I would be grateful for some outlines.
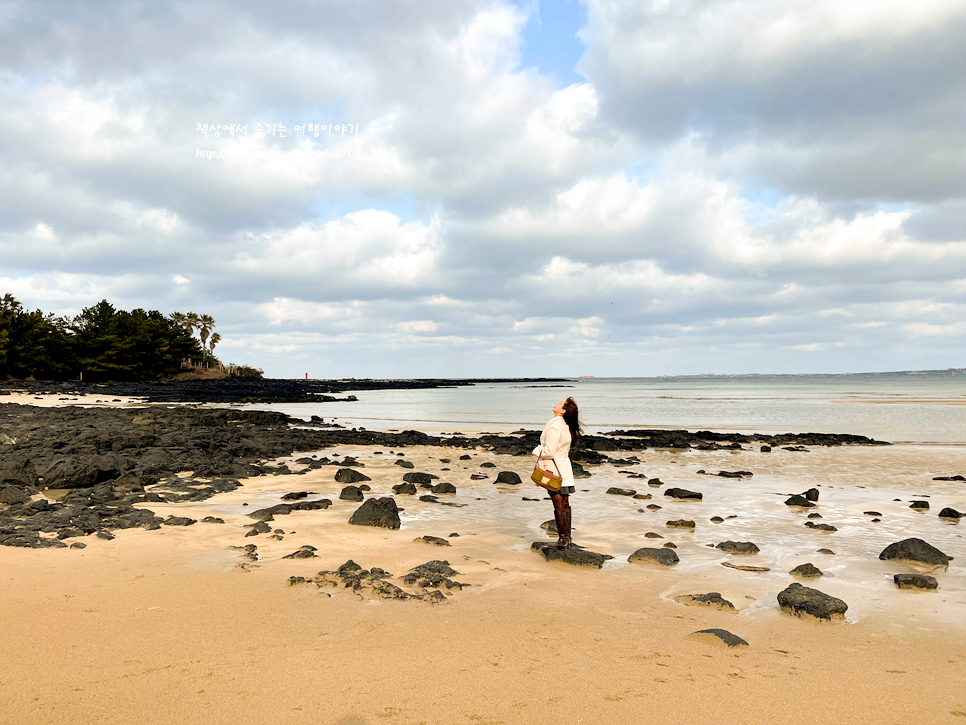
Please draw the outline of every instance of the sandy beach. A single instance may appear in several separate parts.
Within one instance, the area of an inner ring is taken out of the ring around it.
[[[86,549],[21,549],[2,546],[0,708],[7,723],[135,722],[440,723],[634,722],[693,723],[709,717],[721,722],[762,723],[785,717],[827,723],[966,723],[966,562],[960,525],[909,509],[909,500],[925,495],[938,505],[966,508],[962,483],[930,480],[964,467],[961,447],[896,446],[812,449],[809,453],[647,450],[638,466],[594,466],[573,499],[575,540],[586,548],[615,557],[598,570],[547,562],[529,549],[531,541],[552,539],[539,528],[552,509],[532,485],[493,485],[496,471],[525,472],[526,459],[476,451],[464,462],[450,449],[407,447],[404,459],[456,486],[457,493],[437,497],[460,507],[396,495],[403,528],[388,530],[347,524],[358,503],[340,500],[335,465],[298,474],[246,478],[243,488],[199,502],[138,504],[159,514],[197,518],[195,525],[116,531],[114,541],[85,537]],[[449,592],[442,603],[384,600],[342,588],[289,585],[289,578],[337,568],[350,559],[367,569],[380,566],[398,580],[414,566],[446,559],[467,587]],[[884,544],[917,534],[955,558],[933,592],[898,590],[891,575],[925,568],[876,559]],[[845,621],[804,621],[779,610],[775,595],[793,581],[787,570],[808,560],[827,574],[805,583],[850,604]],[[375,497],[389,495],[407,470],[395,464],[397,451],[360,447],[314,451],[314,455],[357,457]],[[326,510],[293,512],[270,523],[280,534],[245,537],[248,513],[302,490],[334,501]],[[803,528],[807,513],[790,511],[775,494],[796,492],[821,485],[820,515],[840,530],[828,535]],[[670,569],[626,562],[636,548],[674,542],[682,563]],[[677,501],[621,471],[639,472],[706,494],[702,502]],[[674,596],[715,591],[735,605],[737,613],[680,604]],[[731,556],[709,546],[726,539],[755,541],[762,551],[754,557]],[[750,643],[736,648],[692,636],[695,631],[724,628]],[[754,478],[734,481],[696,471],[753,470]],[[651,500],[605,494],[608,486],[632,486]],[[666,528],[667,519],[694,517],[695,531]],[[762,574],[724,568],[724,560],[770,568]],[[315,559],[282,559],[307,544],[316,547]],[[413,541],[425,535],[447,538],[447,548]],[[232,548],[256,544],[255,563]],[[874,525],[863,512],[874,505],[882,518]],[[278,461],[297,471],[300,453]],[[736,517],[716,525],[708,521],[715,515]],[[225,524],[202,523],[204,516],[221,517]]]

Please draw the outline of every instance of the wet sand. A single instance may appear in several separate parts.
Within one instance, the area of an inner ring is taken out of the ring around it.
[[[550,718],[569,723],[692,723],[702,720],[758,724],[780,719],[843,723],[966,723],[966,528],[937,519],[942,505],[966,510],[963,482],[935,482],[931,477],[963,473],[966,450],[953,446],[812,448],[810,453],[647,450],[640,465],[592,466],[573,499],[575,541],[614,558],[600,571],[546,562],[528,549],[533,540],[550,540],[538,525],[552,516],[550,505],[533,485],[493,485],[498,470],[515,470],[525,479],[530,459],[474,451],[468,463],[453,449],[406,448],[406,459],[459,489],[438,499],[467,505],[458,509],[398,495],[403,527],[397,531],[347,525],[358,503],[339,500],[334,465],[299,475],[247,478],[242,488],[199,503],[144,504],[159,515],[220,516],[226,523],[117,531],[113,542],[85,537],[86,550],[1,548],[0,713],[16,723],[238,723],[541,723]],[[343,589],[287,586],[288,578],[336,568],[349,559],[399,575],[429,559],[447,559],[468,586],[440,604],[372,600]],[[936,592],[898,591],[891,575],[914,567],[876,559],[886,543],[917,535],[955,557]],[[848,602],[846,623],[806,622],[780,612],[774,596],[793,580],[786,571],[809,560],[828,575],[804,583]],[[291,491],[311,491],[334,501],[330,509],[277,516],[270,526],[284,530],[283,540],[243,536],[248,512],[277,503]],[[386,449],[338,448],[314,453],[358,456],[374,495],[388,495],[406,472]],[[786,508],[783,497],[816,486],[822,494],[816,511],[840,530],[827,535],[803,527],[808,511]],[[669,570],[626,562],[628,553],[674,541],[682,563]],[[682,606],[675,595],[717,591],[736,605],[737,613]],[[749,647],[729,649],[690,639],[690,633],[715,626],[747,639]],[[730,556],[707,546],[727,539],[756,542],[763,550],[757,556]],[[703,492],[703,502],[674,501],[661,494],[670,485]],[[755,472],[749,480],[698,474],[697,469]],[[609,486],[632,487],[651,501],[604,494]],[[727,569],[724,560],[772,568],[763,575]],[[249,564],[229,546],[258,546],[259,561]],[[281,559],[307,543],[318,548],[314,559]],[[694,533],[664,526],[678,517],[697,521]],[[423,534],[449,538],[450,548],[412,541]],[[617,472],[625,470],[662,479],[662,488]],[[931,510],[920,514],[908,508],[911,500],[930,500]],[[867,510],[881,512],[881,523],[872,523]],[[717,526],[708,519],[736,515]],[[836,556],[815,553],[827,546]]]

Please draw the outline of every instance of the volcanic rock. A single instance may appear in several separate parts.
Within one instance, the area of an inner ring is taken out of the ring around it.
[[[823,576],[823,572],[819,569],[810,563],[806,563],[798,566],[789,571],[789,574],[801,578],[817,578]]]
[[[364,500],[364,495],[361,489],[355,486],[350,485],[344,487],[340,493],[339,500],[355,501],[356,502]],[[346,470],[352,470],[351,468]]]
[[[901,589],[910,589],[933,590],[938,589],[938,582],[934,577],[930,576],[911,574],[894,574],[894,583]]]
[[[520,484],[522,481],[519,475],[512,471],[500,471],[494,483],[501,484],[499,483],[514,485]]]
[[[676,602],[689,606],[705,606],[725,611],[729,611],[733,612],[737,611],[734,605],[729,601],[722,598],[720,593],[716,592],[712,592],[705,594],[697,594],[681,595],[674,598]]]
[[[371,498],[367,500],[353,513],[348,522],[348,524],[379,527],[391,529],[399,529],[401,525],[397,506],[393,498],[389,497]]]
[[[777,596],[778,602],[782,610],[804,619],[811,618],[827,621],[834,619],[842,619],[849,606],[842,600],[831,596],[817,590],[806,587],[796,582],[790,585]]]
[[[635,490],[615,487],[611,487],[606,490],[606,494],[622,496],[633,496],[637,493]]]
[[[677,499],[686,500],[702,500],[703,496],[702,493],[695,492],[680,488],[669,488],[664,491],[664,495]]]
[[[727,553],[745,555],[754,555],[759,553],[760,549],[753,542],[736,542],[731,540],[718,543],[715,547]]]
[[[533,542],[531,546],[532,550],[542,554],[546,561],[561,561],[572,565],[599,569],[605,561],[614,557],[590,551],[573,544],[570,549],[558,549],[554,543],[546,542]]]
[[[929,565],[947,567],[951,557],[919,538],[909,538],[889,545],[879,555],[879,560],[897,560],[918,562]]]
[[[668,528],[678,528],[695,529],[695,522],[692,520],[688,520],[681,519],[677,520],[673,520],[665,522]]]
[[[371,478],[352,468],[340,468],[335,475],[335,481],[341,483],[348,484],[352,484],[365,481],[371,481]]]
[[[749,646],[748,642],[740,637],[726,630],[717,628],[696,631],[689,636],[690,639],[706,642],[710,644],[720,645],[724,645],[729,648],[744,646]]]
[[[665,567],[669,567],[677,564],[680,560],[677,554],[669,548],[640,548],[628,557],[628,563],[656,563]]]

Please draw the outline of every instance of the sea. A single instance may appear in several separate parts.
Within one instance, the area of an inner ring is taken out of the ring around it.
[[[578,404],[582,421],[589,432],[603,432],[625,428],[660,428],[752,433],[814,432],[855,434],[895,443],[966,444],[966,368],[945,371],[824,375],[719,375],[625,378],[571,378],[556,382],[477,383],[469,386],[353,392],[357,401],[298,404],[264,404],[245,407],[278,410],[307,420],[314,415],[345,426],[381,430],[413,428],[430,433],[446,432],[501,431],[540,427],[551,417],[555,402],[572,396]]]

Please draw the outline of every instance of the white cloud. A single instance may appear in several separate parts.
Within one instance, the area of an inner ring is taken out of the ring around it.
[[[400,331],[410,333],[433,332],[437,329],[436,323],[431,320],[412,320],[399,323],[394,326]]]

